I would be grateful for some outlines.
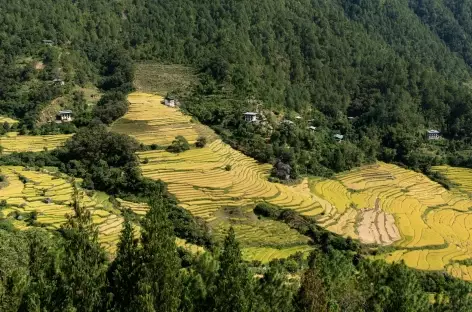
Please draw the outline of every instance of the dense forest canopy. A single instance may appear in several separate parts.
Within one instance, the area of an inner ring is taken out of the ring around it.
[[[153,1],[43,1],[39,3],[30,1],[3,3],[0,27],[1,44],[0,112],[24,119],[29,127],[34,127],[35,114],[49,101],[65,91],[47,83],[55,76],[60,75],[73,84],[82,85],[91,82],[106,90],[111,89],[129,90],[132,69],[125,65],[128,59],[190,64],[200,73],[200,85],[186,102],[188,110],[202,121],[222,130],[230,130],[227,139],[240,149],[262,161],[286,160],[296,172],[324,175],[334,171],[341,171],[374,159],[401,162],[409,166],[425,170],[432,163],[446,161],[468,165],[472,113],[470,84],[472,51],[469,38],[472,34],[470,20],[471,4],[467,1],[377,1],[320,0],[284,1]],[[266,130],[241,124],[243,110],[254,110],[256,102],[288,119],[296,112],[308,121],[298,126],[294,139],[285,139],[281,128],[271,138]],[[424,137],[426,129],[439,129],[450,141],[442,146],[425,146]],[[105,104],[92,114],[108,124],[124,112],[120,104],[116,111]],[[31,68],[31,59],[53,64],[48,71],[38,72]],[[341,146],[331,139],[334,132],[345,136],[345,144]],[[311,134],[306,128],[306,124],[320,127],[318,134]],[[52,40],[53,46],[45,46],[42,40]],[[293,155],[285,157],[287,146]],[[62,68],[59,74],[53,68]]]

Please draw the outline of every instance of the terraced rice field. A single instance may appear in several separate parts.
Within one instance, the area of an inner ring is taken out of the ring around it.
[[[250,247],[243,249],[242,253],[244,258],[259,261],[264,264],[269,262],[273,259],[281,259],[286,258],[299,252],[305,255],[309,253],[313,249],[309,246],[297,246],[289,248],[279,249],[267,247]]]
[[[308,190],[302,192],[292,187],[268,182],[267,177],[270,166],[261,166],[253,160],[234,150],[219,139],[201,149],[194,149],[178,155],[161,150],[141,152],[139,158],[148,160],[148,164],[141,164],[144,176],[155,179],[161,179],[168,184],[168,190],[177,197],[181,206],[189,211],[195,216],[200,217],[209,222],[218,221],[218,212],[223,208],[229,208],[249,207],[260,201],[266,201],[284,207],[293,209],[307,215],[314,215],[321,212],[321,206],[314,200]],[[301,246],[307,247],[308,238],[297,235],[284,235],[290,229],[284,224],[275,221],[274,230],[269,230],[268,221],[249,222],[246,217],[243,225],[239,226],[236,221],[232,222],[239,240],[246,246],[256,245],[271,246],[277,245],[281,246],[297,244]],[[222,222],[225,226],[219,229],[221,234],[229,223]],[[224,170],[227,164],[231,165],[231,171]],[[270,252],[275,256],[280,254]]]
[[[267,179],[271,165],[260,165],[254,160],[233,149],[220,140],[216,140],[202,149],[195,149],[179,154],[170,153],[162,150],[139,152],[140,159],[148,159],[148,164],[142,164],[143,174],[147,177],[155,179],[161,179],[167,183],[169,191],[176,195],[182,206],[196,216],[201,217],[208,221],[216,219],[215,212],[222,207],[236,207],[247,206],[261,201],[265,201],[282,207],[294,209],[305,215],[316,215],[322,211],[320,204],[314,200],[308,189],[303,192],[293,187],[269,182]],[[225,170],[226,165],[230,165],[232,170]]]
[[[191,122],[191,117],[183,114],[177,109],[168,107],[160,103],[164,99],[160,96],[142,93],[134,93],[129,95],[128,99],[130,103],[130,107],[128,113],[112,125],[112,130],[116,132],[130,135],[146,145],[156,144],[162,146],[167,146],[171,144],[175,137],[179,135],[183,136],[193,145],[202,130],[198,129],[198,125]],[[205,136],[212,134],[209,129]]]
[[[18,120],[13,119],[9,117],[4,116],[0,116],[0,123],[3,125],[4,122],[8,122],[10,125],[18,123]]]
[[[3,152],[7,154],[14,152],[37,152],[41,151],[54,149],[58,147],[63,145],[72,135],[71,134],[47,135],[38,136],[20,135],[16,132],[10,132],[3,136],[0,137],[0,145],[4,148]]]
[[[45,171],[32,171],[23,167],[3,166],[0,169],[1,173],[7,178],[8,185],[0,190],[0,200],[7,200],[8,207],[0,212],[6,217],[15,213],[19,213],[25,215],[34,211],[38,212],[37,221],[50,229],[57,229],[67,221],[67,215],[73,214],[73,210],[71,206],[74,189],[72,184],[72,180],[64,176],[55,176]],[[93,222],[98,226],[99,236],[99,241],[107,251],[114,252],[122,227],[123,219],[118,210],[114,209],[108,199],[108,195],[101,193],[95,193],[91,196],[82,190],[80,193],[80,201],[82,205],[91,211]],[[27,224],[20,219],[13,222],[19,229],[27,227]],[[21,178],[28,182],[24,183],[20,180],[20,176]]]
[[[452,182],[457,185],[454,189],[460,191],[467,193],[472,194],[472,169],[468,168],[455,167],[447,166],[433,166],[432,170],[438,171],[444,175]]]
[[[403,260],[409,266],[425,270],[447,270],[457,276],[467,279],[471,278],[468,270],[472,267],[460,266],[453,262],[472,258],[472,201],[469,197],[456,192],[450,192],[421,174],[392,165],[380,163],[379,164],[365,167],[337,176],[335,180],[326,180],[312,185],[312,190],[319,198],[327,200],[322,204],[325,209],[324,216],[318,218],[320,223],[331,231],[357,238],[366,243],[394,244],[398,250],[383,256],[387,261],[396,261]]]
[[[263,246],[283,251],[294,246],[308,248],[308,238],[297,234],[282,223],[257,219],[249,213],[256,202],[265,201],[284,207],[295,209],[307,215],[314,215],[322,211],[321,206],[314,200],[307,186],[303,191],[295,188],[268,182],[267,178],[271,165],[260,165],[254,160],[233,149],[218,139],[209,128],[192,122],[190,117],[183,114],[177,109],[167,107],[161,104],[162,97],[143,93],[134,93],[129,96],[130,107],[129,113],[113,125],[112,130],[131,135],[144,144],[157,144],[163,146],[169,145],[177,135],[182,135],[192,144],[200,134],[210,139],[210,143],[204,148],[191,150],[180,154],[175,154],[160,150],[141,152],[138,156],[143,161],[142,168],[144,176],[155,179],[161,179],[167,183],[169,191],[176,196],[183,208],[213,224],[218,236],[222,237],[231,223],[235,226],[237,235],[246,247]],[[244,211],[239,221],[233,217],[217,215],[223,208],[236,209],[242,207]],[[143,213],[143,208],[135,204],[121,203],[138,213]],[[226,164],[232,167],[230,171],[225,170]],[[148,159],[145,165],[143,159]]]
[[[331,231],[358,239],[367,244],[393,245],[398,250],[381,256],[388,261],[404,260],[407,265],[424,270],[446,270],[465,279],[470,279],[469,268],[455,261],[472,258],[472,213],[469,209],[472,203],[468,196],[455,192],[450,192],[421,174],[395,166],[382,163],[357,169],[337,176],[330,180],[305,180],[296,187],[267,182],[270,165],[261,165],[216,138],[203,148],[175,154],[160,150],[141,152],[137,155],[142,161],[141,167],[145,176],[154,179],[161,179],[168,184],[169,191],[175,195],[182,206],[194,215],[208,221],[218,237],[223,235],[231,224],[236,230],[236,235],[242,243],[244,255],[248,258],[265,262],[299,251],[309,250],[308,239],[293,232],[283,224],[266,220],[257,220],[250,212],[255,203],[264,201],[297,211],[304,215],[316,217],[320,225]],[[114,130],[132,134],[143,143],[169,145],[176,135],[183,135],[191,142],[200,135],[205,127],[193,123],[177,109],[168,108],[160,104],[161,97],[134,92],[130,97],[131,106],[130,113],[114,125]],[[138,204],[129,204],[130,208],[142,214],[146,208]],[[224,170],[227,165],[231,165],[231,170]]]

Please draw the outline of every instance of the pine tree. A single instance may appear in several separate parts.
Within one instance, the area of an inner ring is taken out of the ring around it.
[[[285,274],[287,273],[279,266],[272,265],[265,273],[263,278],[260,279],[258,284],[256,293],[260,296],[259,300],[264,306],[264,311],[284,311],[289,312],[294,310],[292,303],[294,290],[290,283],[287,280]]]
[[[327,298],[325,289],[322,278],[320,275],[319,271],[315,266],[316,254],[312,253],[310,257],[309,263],[309,267],[303,275],[300,288],[296,297],[295,302],[296,307],[297,311],[304,312],[320,312],[327,311]]]
[[[118,245],[116,257],[112,264],[111,264],[107,273],[108,287],[108,292],[113,295],[111,297],[112,301],[111,308],[116,311],[133,311],[137,293],[138,273],[138,251],[138,242],[135,238],[135,232],[132,224],[129,219],[129,215],[125,213],[125,220]]]
[[[214,311],[229,312],[239,312],[254,311],[256,302],[254,294],[254,285],[253,280],[248,271],[247,267],[242,261],[241,251],[237,242],[233,228],[230,228],[229,233],[224,242],[224,248],[220,258],[220,262],[219,277],[216,284],[216,288],[214,296]]]
[[[28,264],[29,274],[29,285],[25,294],[22,298],[22,303],[17,311],[54,311],[54,303],[53,296],[56,290],[56,268],[57,262],[55,254],[57,254],[55,240],[59,239],[55,235],[52,239],[47,232],[40,230],[27,231],[27,239],[29,250]]]
[[[195,312],[204,312],[211,311],[211,304],[213,303],[212,296],[216,289],[215,285],[218,278],[218,261],[213,256],[212,252],[207,252],[198,256],[194,261],[183,277],[183,283],[182,298],[180,310],[182,311]]]
[[[100,310],[104,293],[106,283],[106,266],[107,264],[105,252],[98,243],[98,232],[92,221],[90,213],[81,203],[83,196],[75,185],[74,191],[73,206],[75,214],[68,217],[67,223],[61,228],[61,232],[64,238],[64,253],[59,272],[57,292],[54,296],[56,301],[56,306],[58,310],[74,310],[88,312]]]
[[[176,248],[172,225],[167,217],[167,202],[162,198],[155,198],[150,201],[150,209],[142,223],[142,233],[141,238],[142,248],[140,260],[140,273],[138,285],[139,294],[138,299],[140,308],[144,311],[169,312],[177,311],[180,301],[181,288],[180,273],[180,261]]]

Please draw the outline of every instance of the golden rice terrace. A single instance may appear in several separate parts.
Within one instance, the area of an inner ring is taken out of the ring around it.
[[[169,191],[175,195],[182,206],[196,216],[204,219],[211,225],[217,235],[223,235],[230,226],[234,227],[247,258],[268,261],[273,258],[285,257],[295,252],[310,250],[309,239],[296,233],[284,224],[275,221],[259,220],[250,212],[257,202],[264,201],[317,218],[318,223],[331,231],[358,239],[363,243],[392,246],[392,251],[380,256],[388,261],[404,261],[409,266],[424,270],[447,270],[454,275],[472,281],[472,266],[468,266],[462,261],[472,258],[471,235],[472,231],[471,214],[472,201],[463,193],[448,191],[422,174],[383,163],[356,169],[327,180],[305,179],[300,185],[290,186],[268,182],[269,165],[260,165],[254,160],[233,149],[219,139],[207,128],[194,122],[176,108],[170,108],[161,104],[162,97],[141,93],[134,93],[129,96],[130,112],[112,126],[115,131],[130,134],[144,144],[156,144],[163,147],[169,145],[176,136],[182,135],[192,144],[200,134],[212,139],[205,147],[177,154],[158,149],[139,153],[144,175],[154,179],[161,179],[168,184]]]

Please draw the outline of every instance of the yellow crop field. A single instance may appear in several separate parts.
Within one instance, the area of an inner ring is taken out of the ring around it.
[[[456,190],[463,191],[468,193],[472,193],[472,169],[468,168],[455,167],[447,166],[435,166],[431,169],[441,173],[447,177],[452,182],[457,185],[455,188]]]
[[[0,116],[0,122],[2,125],[6,122],[10,124],[10,125],[18,123],[18,120],[13,119],[9,117],[4,116]]]
[[[307,255],[313,249],[309,246],[296,246],[294,247],[290,247],[279,249],[267,247],[250,247],[243,249],[242,253],[244,258],[259,261],[264,264],[269,262],[273,259],[279,259],[286,258],[297,253],[301,253]]]
[[[330,230],[343,235],[359,238],[362,242],[396,246],[397,251],[382,256],[388,261],[404,261],[409,266],[426,270],[447,270],[456,276],[469,279],[469,267],[463,265],[459,266],[454,261],[472,259],[472,211],[469,210],[472,205],[472,200],[461,193],[448,191],[422,174],[393,165],[381,163],[375,165],[362,167],[336,176],[334,180],[329,180],[312,182],[310,186],[313,193],[324,201],[324,215],[318,217],[319,223]],[[472,171],[456,168],[448,168],[446,173],[460,172],[461,181],[472,180]]]
[[[168,183],[169,191],[176,195],[182,206],[194,214],[209,221],[215,219],[215,212],[224,206],[244,206],[262,201],[266,201],[280,206],[293,209],[307,215],[316,215],[322,211],[321,205],[311,196],[308,190],[301,192],[292,187],[267,181],[270,166],[260,165],[254,160],[231,148],[220,140],[216,140],[202,149],[195,149],[179,154],[170,153],[162,150],[139,152],[140,159],[148,159],[147,163],[142,165],[143,174],[147,177],[155,179],[161,179]],[[231,165],[231,170],[224,170],[227,165]]]
[[[467,277],[468,268],[454,266],[457,260],[469,259],[472,254],[470,243],[472,231],[471,207],[472,203],[468,196],[448,191],[422,174],[393,165],[381,163],[356,169],[339,175],[329,180],[305,180],[299,185],[291,186],[268,182],[270,165],[263,165],[235,150],[214,136],[205,147],[176,154],[161,149],[139,153],[143,175],[153,179],[160,179],[168,184],[168,190],[175,195],[181,206],[209,223],[216,235],[222,237],[230,225],[234,226],[237,237],[241,241],[246,258],[267,262],[274,258],[286,256],[294,250],[302,250],[309,247],[307,238],[296,233],[282,223],[255,219],[250,210],[257,203],[263,201],[294,210],[306,216],[314,216],[320,224],[329,230],[345,236],[350,236],[368,244],[393,245],[398,250],[382,256],[389,261],[403,261],[410,266],[427,270],[448,270]],[[176,108],[168,108],[161,104],[161,97],[142,93],[135,93],[128,96],[131,104],[129,113],[113,125],[113,130],[132,135],[145,144],[169,145],[176,135],[182,135],[191,143],[199,136],[211,132],[205,127],[193,122]],[[122,206],[130,208],[138,214],[144,214],[147,208],[140,204],[122,202]]]
[[[190,122],[192,117],[184,115],[176,108],[170,108],[160,103],[164,99],[160,96],[142,93],[132,93],[128,98],[130,105],[128,113],[112,125],[112,130],[119,133],[127,134],[135,138],[142,143],[149,145],[154,144],[165,146],[170,145],[177,135],[184,136],[191,144],[195,142],[199,135],[196,124]]]
[[[134,93],[129,95],[130,108],[128,113],[111,127],[113,131],[129,134],[142,143],[168,146],[178,134],[184,136],[191,144],[200,136],[206,136],[209,142],[204,148],[194,149],[178,154],[170,153],[163,150],[145,151],[138,154],[142,162],[143,175],[153,179],[161,179],[168,184],[169,191],[177,197],[181,206],[189,211],[195,216],[200,217],[211,224],[221,238],[231,223],[235,226],[237,237],[243,242],[243,247],[264,246],[281,250],[287,246],[308,247],[308,238],[297,233],[282,223],[264,220],[253,220],[251,205],[264,201],[288,208],[295,209],[306,215],[315,215],[322,212],[322,207],[314,198],[306,184],[304,190],[301,186],[293,187],[267,182],[271,165],[259,165],[255,160],[233,149],[216,137],[212,130],[200,124],[192,122],[190,117],[185,115],[177,108],[170,108],[161,104],[162,97],[143,93]],[[138,214],[144,214],[145,208],[137,204],[122,202],[122,207],[130,208]],[[222,209],[238,209],[243,207],[242,215],[236,218],[228,213],[223,213]],[[226,165],[231,165],[231,170],[225,170]],[[276,256],[281,254],[270,252]],[[264,254],[267,249],[258,254]],[[269,254],[268,259],[272,259]]]
[[[1,211],[4,217],[19,213],[21,216],[14,221],[14,225],[21,229],[27,227],[27,223],[21,221],[27,218],[28,213],[35,211],[37,212],[37,221],[50,229],[57,229],[67,221],[67,215],[74,214],[71,206],[74,189],[72,180],[65,176],[55,176],[46,171],[35,171],[29,170],[23,167],[5,166],[1,166],[0,171],[6,178],[7,184],[4,188],[0,189],[0,200],[7,200],[8,208]],[[98,226],[99,236],[99,240],[106,250],[110,252],[114,252],[122,226],[123,220],[119,211],[116,211],[108,200],[108,195],[101,193],[96,193],[89,195],[84,191],[80,191],[80,203],[85,207],[91,211],[93,222]],[[21,182],[20,177],[26,182]]]
[[[63,145],[72,135],[68,134],[32,136],[28,135],[19,135],[15,132],[9,132],[4,136],[0,137],[0,146],[2,146],[6,154],[14,152],[37,152],[42,151],[46,149],[51,150]]]

